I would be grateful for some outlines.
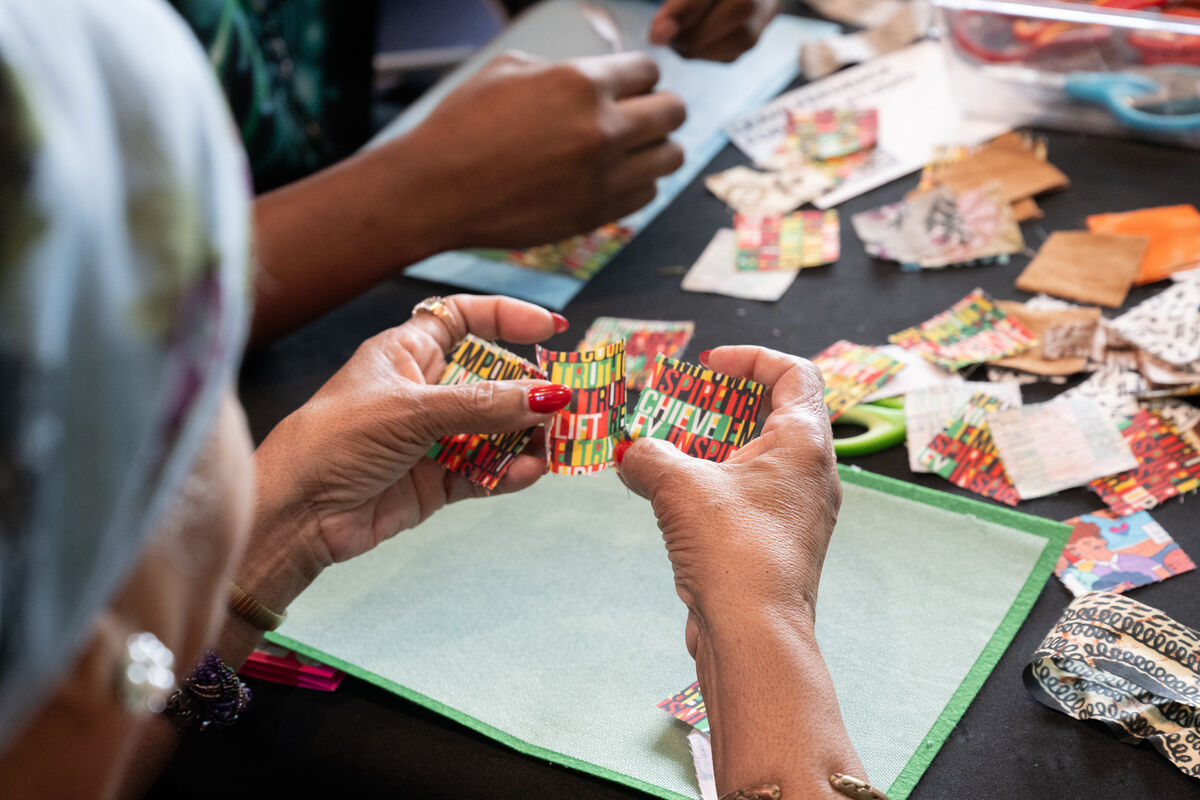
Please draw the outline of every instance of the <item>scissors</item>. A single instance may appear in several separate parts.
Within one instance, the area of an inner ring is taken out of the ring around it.
[[[1005,66],[984,67],[988,73],[1003,79],[1065,94],[1071,98],[1105,108],[1121,123],[1134,130],[1161,133],[1188,133],[1200,130],[1200,67],[1173,64],[1147,67],[1130,67],[1118,72],[1082,71],[1058,73],[1023,67]]]
[[[852,437],[834,438],[834,450],[838,457],[856,457],[888,448],[904,441],[906,432],[903,398],[889,398],[870,403],[860,404],[843,413],[834,424],[846,423],[866,427],[866,431]]]

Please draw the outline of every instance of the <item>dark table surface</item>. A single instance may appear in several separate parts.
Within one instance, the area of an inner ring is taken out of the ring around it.
[[[319,693],[253,681],[254,709],[235,728],[188,738],[152,797],[208,797],[291,796],[473,798],[645,798],[644,794],[518,753],[389,693],[349,677],[337,693]],[[772,304],[683,292],[677,267],[693,263],[717,228],[731,224],[730,212],[697,180],[591,282],[565,311],[573,326],[549,345],[570,350],[589,323],[598,315],[696,320],[696,333],[685,357],[721,344],[752,343],[810,357],[840,337],[870,345],[949,306],[978,285],[1000,298],[1028,299],[1012,285],[1028,258],[1001,265],[909,273],[866,256],[849,223],[851,214],[899,199],[916,181],[910,176],[842,205],[842,257],[835,265],[804,271],[783,299]],[[1122,744],[1107,733],[1050,710],[1029,698],[1020,679],[1026,660],[1069,602],[1069,592],[1051,578],[1008,650],[912,794],[914,800],[962,800],[966,798],[1079,798],[1127,800],[1200,796],[1200,784],[1183,776],[1153,749]],[[1199,200],[1200,153],[1071,134],[1049,134],[1050,158],[1071,177],[1071,188],[1039,198],[1046,218],[1021,226],[1033,251],[1053,230],[1084,229],[1087,214]],[[290,336],[247,357],[240,388],[255,436],[259,439],[330,377],[363,339],[405,320],[415,301],[448,288],[403,277],[388,281]],[[1134,597],[1194,626],[1200,625],[1199,570],[1136,590]],[[1200,557],[1200,527],[1194,497],[1171,501],[1152,513],[1194,558]],[[1078,489],[1021,504],[1019,510],[1058,521],[1102,506],[1093,493]],[[939,478],[909,473],[904,447],[852,460],[863,468],[953,493],[967,494]],[[718,155],[704,174],[747,162],[731,145]],[[1025,387],[1026,403],[1048,399],[1064,387],[1043,385]],[[1162,284],[1133,290],[1126,307],[1162,289]],[[880,719],[905,713],[899,709],[880,709]]]

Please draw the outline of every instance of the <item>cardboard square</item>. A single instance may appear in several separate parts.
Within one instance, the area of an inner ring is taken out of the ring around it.
[[[1133,283],[1149,242],[1149,238],[1082,231],[1059,231],[1052,234],[1016,281],[1017,288],[1030,292],[1041,292],[1082,302],[1116,308],[1123,304]]]

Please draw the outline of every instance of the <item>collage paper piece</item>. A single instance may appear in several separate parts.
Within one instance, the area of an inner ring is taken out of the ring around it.
[[[592,351],[557,352],[537,346],[537,357],[550,382],[572,388],[572,398],[568,406],[557,413],[547,428],[547,454],[550,473],[562,475],[580,475],[597,473],[611,466],[616,443],[622,436],[622,426],[626,396],[625,361],[625,341],[621,340]]]
[[[1140,285],[1159,281],[1200,264],[1200,212],[1192,205],[1176,205],[1114,213],[1091,215],[1086,220],[1089,231],[1149,237],[1149,245],[1140,265],[1134,284]]]
[[[740,166],[705,177],[705,186],[737,213],[764,216],[786,214],[819,196],[833,186],[834,181],[820,170],[810,166],[802,165],[793,168],[761,172],[744,166]]]
[[[921,456],[921,464],[929,470],[960,487],[1011,506],[1016,506],[1020,499],[1015,487],[1009,478],[991,435],[987,420],[988,413],[1003,408],[1004,402],[988,394],[976,393],[947,426],[933,438]]]
[[[1112,322],[1113,329],[1134,344],[1170,364],[1184,366],[1200,360],[1200,281],[1183,280],[1175,282],[1165,290],[1141,303]]]
[[[1086,348],[1082,354],[1072,358],[1050,357],[1044,345],[1049,331],[1056,326],[1069,325],[1090,325],[1089,334],[1093,338],[1101,316],[1099,308],[1073,307],[1061,309],[1033,309],[1019,302],[1000,300],[997,305],[1015,321],[1023,325],[1037,341],[1030,348],[1019,354],[993,362],[998,366],[1043,376],[1068,376],[1083,371],[1087,366],[1091,345],[1090,338],[1086,343]]]
[[[684,291],[718,294],[735,298],[773,302],[779,300],[796,279],[798,271],[773,271],[739,270],[735,267],[736,245],[736,234],[732,229],[724,228],[719,230],[683,279],[681,286]]]
[[[757,414],[762,402],[764,387],[756,382],[717,373],[705,367],[678,361],[661,355],[657,356],[651,379],[628,416],[627,433],[631,438],[646,437],[667,440],[687,455],[717,462],[723,461],[752,439]]]
[[[676,718],[690,725],[703,733],[709,733],[709,727],[706,708],[697,681],[679,693],[659,703],[657,707],[664,710]]]
[[[948,371],[923,358],[919,354],[896,345],[885,345],[876,349],[887,356],[904,364],[904,368],[894,375],[878,389],[867,396],[862,402],[869,403],[893,397],[905,396],[920,389],[950,383],[962,383],[963,379],[956,372]],[[966,399],[965,395],[956,406]]]
[[[933,438],[948,425],[955,415],[974,394],[981,392],[1000,399],[1005,409],[1022,405],[1021,387],[1015,383],[993,383],[977,381],[965,381],[959,378],[953,382],[947,382],[918,389],[908,393],[905,398],[906,442],[910,469],[914,472],[930,472],[921,463],[920,456]],[[911,366],[898,376],[896,380],[902,379]]]
[[[1107,509],[1066,520],[1074,528],[1055,569],[1055,574],[1075,597],[1091,591],[1106,591],[1119,593],[1193,570],[1195,564],[1160,524],[1143,510],[1120,517]]]
[[[818,266],[836,261],[840,255],[840,227],[837,211],[805,211],[779,216],[761,216],[735,215],[735,227],[737,238],[736,267],[745,271],[795,270]]]
[[[1089,397],[1074,397],[990,412],[987,419],[991,434],[1009,477],[1022,500],[1046,496],[1065,489],[1083,485],[1092,480],[1135,468],[1137,463],[1121,433],[1108,415]]]
[[[929,269],[971,263],[983,263],[1019,252],[1024,248],[1024,241],[1011,207],[995,184],[959,190],[941,187],[912,196],[905,200],[855,215],[851,221],[868,254],[878,258],[895,261],[910,269]]]
[[[878,139],[878,113],[876,109],[824,109],[812,111],[800,109],[789,109],[785,136],[781,149],[798,154],[809,160],[824,161],[845,156],[875,147]]]
[[[645,386],[650,377],[656,356],[660,353],[672,358],[677,358],[682,355],[691,339],[694,331],[694,323],[690,321],[643,320],[602,316],[597,318],[587,330],[582,341],[576,347],[576,351],[589,351],[623,340],[625,341],[625,358],[626,384],[629,389],[639,389]]]
[[[1200,486],[1200,453],[1184,440],[1175,426],[1156,413],[1142,410],[1138,412],[1126,421],[1121,432],[1138,464],[1129,471],[1095,480],[1088,485],[1117,514],[1129,514],[1135,511],[1150,509],[1175,496],[1193,491]]]
[[[825,382],[824,401],[829,412],[831,421],[837,420],[846,411],[862,402],[866,396],[885,385],[895,375],[906,368],[904,363],[887,355],[879,348],[859,345],[841,339],[811,359],[821,372]]]
[[[890,342],[916,351],[933,362],[947,369],[955,370],[972,364],[996,360],[1022,352],[1032,345],[1033,337],[1029,330],[1005,313],[987,293],[977,288],[950,308],[916,327],[899,332],[889,337]]]
[[[430,448],[427,455],[449,470],[461,474],[472,482],[491,490],[495,488],[514,458],[529,444],[533,428],[501,434],[461,434],[444,437]],[[468,334],[447,357],[447,364],[439,380],[440,385],[455,385],[489,380],[546,379],[545,372],[535,365],[497,345]]]
[[[482,249],[470,251],[477,255],[509,262],[517,266],[538,271],[564,275],[588,281],[626,244],[632,239],[633,229],[617,223],[609,223],[589,233],[573,237],[560,242],[537,246],[524,250],[502,250]]]

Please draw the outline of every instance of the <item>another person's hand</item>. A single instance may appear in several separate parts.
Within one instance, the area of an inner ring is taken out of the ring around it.
[[[630,53],[579,59],[557,64],[511,52],[493,60],[441,102],[427,120],[411,133],[411,141],[397,140],[398,156],[408,159],[414,151],[426,153],[437,174],[428,174],[429,202],[446,204],[440,215],[456,246],[520,247],[551,242],[588,231],[633,212],[655,198],[655,180],[678,169],[683,163],[683,150],[666,137],[685,121],[684,103],[674,94],[653,91],[659,76],[657,66],[645,55]]]
[[[565,328],[564,319],[534,305],[510,298],[458,295],[445,299],[451,320],[424,313],[363,343],[353,356],[306,404],[280,423],[257,450],[259,496],[255,530],[243,570],[270,572],[262,552],[283,546],[296,567],[312,572],[362,553],[401,530],[415,526],[448,503],[486,493],[481,488],[424,456],[433,443],[449,434],[507,432],[540,425],[569,402],[570,390],[540,381],[491,381],[453,386],[437,386],[448,351],[468,332],[484,338],[524,343],[538,342]],[[528,453],[517,456],[496,491],[512,491],[529,486],[545,472],[545,456]]]
[[[653,44],[669,45],[684,57],[724,62],[732,62],[756,44],[763,30],[779,10],[780,0],[665,0],[651,24],[650,40]]]
[[[622,456],[619,473],[630,488],[651,500],[674,570],[677,592],[689,610],[687,646],[695,656],[698,636],[709,623],[731,624],[730,615],[778,615],[811,626],[823,558],[842,498],[820,372],[808,361],[757,346],[721,347],[706,354],[705,364],[722,373],[756,380],[769,388],[768,415],[760,435],[721,464],[689,457],[661,439],[638,439]]]

